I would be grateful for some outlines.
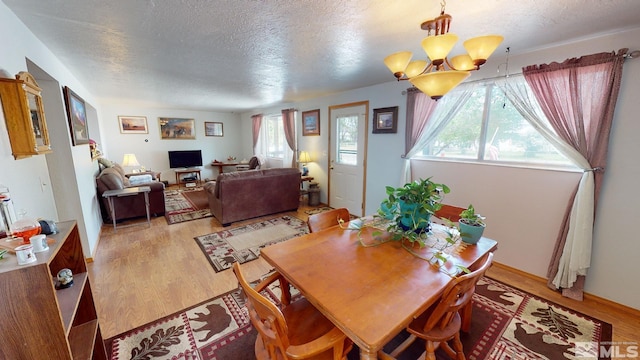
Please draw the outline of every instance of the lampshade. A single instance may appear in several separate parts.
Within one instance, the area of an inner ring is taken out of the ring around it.
[[[388,56],[383,60],[385,64],[394,75],[399,76],[396,74],[402,74],[409,63],[412,57],[412,53],[408,51],[404,51],[402,52],[395,53]]]
[[[498,35],[487,35],[473,38],[466,40],[463,44],[469,55],[474,62],[474,64],[478,66],[484,64],[490,56],[497,48],[503,40],[503,37]]]
[[[309,153],[306,151],[300,151],[299,158],[299,162],[302,163],[307,163],[311,162],[311,159]]]
[[[417,60],[409,63],[404,71],[407,78],[412,78],[421,74],[426,68],[428,64],[426,60]]]
[[[468,54],[463,54],[465,55],[460,55],[456,56],[451,59],[451,64],[452,66],[455,70],[466,71],[476,70],[477,69],[471,58]]]
[[[434,65],[438,65],[442,63],[449,53],[453,48],[458,39],[457,35],[448,33],[443,35],[433,36],[428,36],[422,40],[422,46],[427,55]]]
[[[136,154],[125,154],[123,160],[122,166],[125,167],[131,167],[140,166],[135,155]]]
[[[448,71],[443,71],[433,72],[421,75],[418,76],[409,80],[413,85],[433,99],[438,100],[448,92],[459,84],[469,76],[471,72],[465,71],[458,71],[450,70]]]

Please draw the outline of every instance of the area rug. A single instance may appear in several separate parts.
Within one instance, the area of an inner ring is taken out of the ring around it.
[[[315,208],[303,211],[308,215],[312,215],[320,213],[334,209],[332,207],[322,206],[324,207]]]
[[[266,246],[308,233],[307,223],[297,218],[290,216],[281,216],[276,218],[209,234],[195,237],[196,241],[207,257],[216,272],[230,268],[234,262],[244,263],[258,258],[260,254],[260,249]]]
[[[492,359],[598,359],[597,349],[599,344],[611,342],[612,330],[611,325],[545,300],[492,279],[485,277],[478,284],[475,294],[471,333],[462,335],[463,348],[469,360]],[[255,358],[253,345],[257,334],[250,324],[243,296],[239,289],[104,341],[112,360],[135,359],[239,360]],[[414,359],[424,351],[424,344],[418,341],[398,359]],[[278,305],[279,289],[275,286],[263,293]],[[355,346],[347,358],[354,360],[359,359],[358,350]],[[449,359],[439,350],[437,355],[438,359]],[[400,342],[405,334],[401,334],[391,342]]]
[[[165,190],[165,217],[169,225],[174,224],[213,216],[212,215],[209,208],[207,193],[200,187],[174,190],[176,189]]]

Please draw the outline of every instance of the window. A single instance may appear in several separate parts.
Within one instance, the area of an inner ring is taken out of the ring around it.
[[[570,160],[560,153],[543,137],[532,126],[515,108],[500,89],[492,83],[477,87],[468,101],[435,138],[422,151],[422,156],[450,159],[457,159],[520,164],[533,164],[569,167],[574,167]]]
[[[286,142],[284,131],[284,127],[281,115],[270,115],[264,117],[261,129],[261,135],[264,147],[264,152],[267,157],[282,159],[284,159]]]
[[[336,146],[337,146],[337,156],[336,160],[339,164],[348,165],[357,165],[357,152],[358,148],[357,144],[358,138],[358,115],[353,115],[351,116],[340,117],[336,118],[338,139]]]

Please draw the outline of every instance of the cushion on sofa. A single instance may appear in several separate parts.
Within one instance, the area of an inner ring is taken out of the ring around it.
[[[109,167],[111,168],[104,169],[101,173],[99,177],[99,181],[103,183],[107,189],[112,190],[122,189],[126,187],[123,177],[120,174],[114,167]]]

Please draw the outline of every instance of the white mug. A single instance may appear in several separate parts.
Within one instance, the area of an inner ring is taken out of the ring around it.
[[[40,235],[35,235],[31,237],[30,238],[30,242],[32,246],[33,244],[33,249],[35,253],[46,251],[48,250],[48,246],[46,238],[46,235],[42,234],[38,234]]]
[[[36,256],[33,250],[33,245],[29,244],[25,245],[22,245],[15,248],[16,255],[17,259],[19,265],[23,265],[31,263],[37,261]]]

